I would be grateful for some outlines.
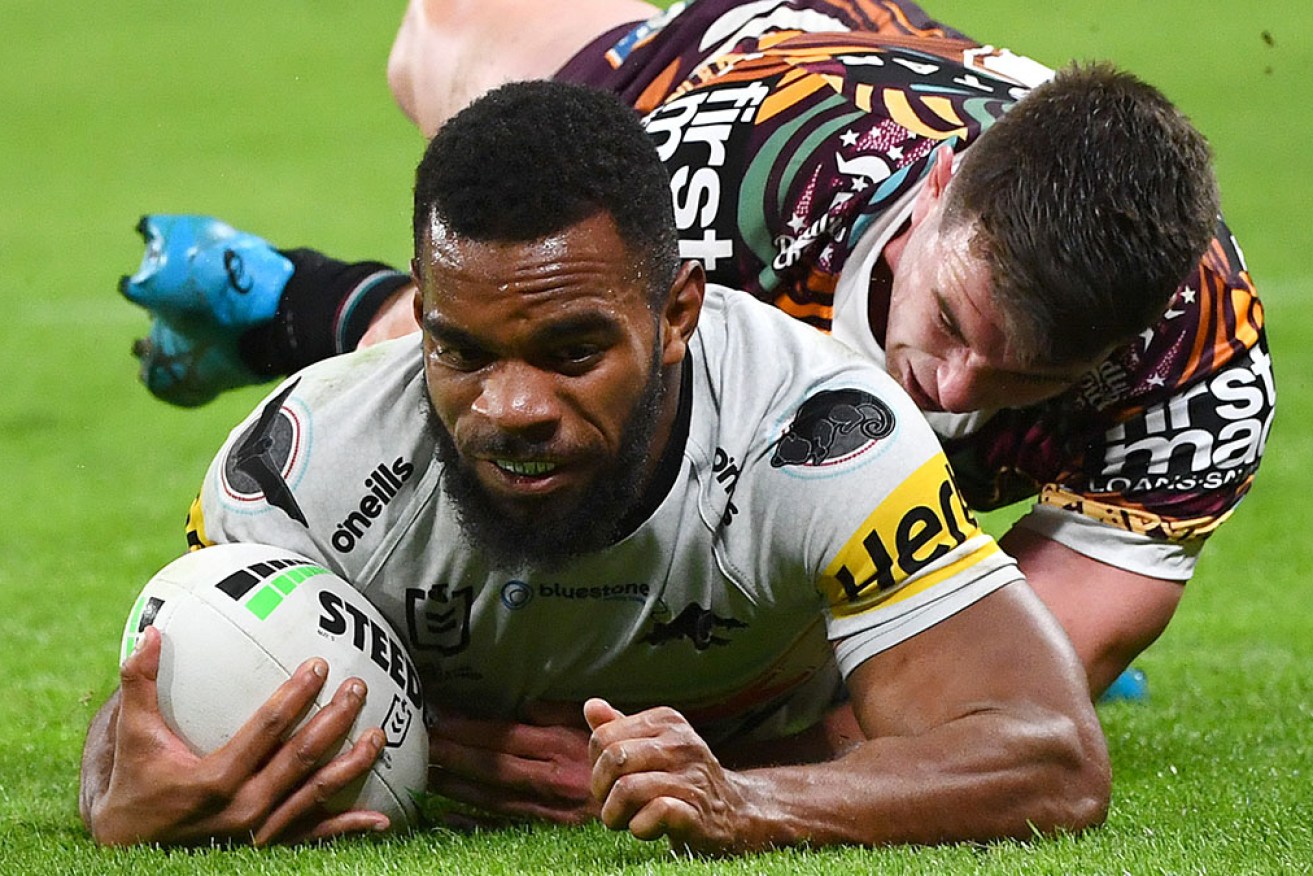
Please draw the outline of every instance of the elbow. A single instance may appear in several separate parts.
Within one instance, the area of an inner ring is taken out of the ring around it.
[[[1042,784],[1045,790],[1040,796],[1045,802],[1029,821],[1029,831],[1044,836],[1078,833],[1102,825],[1106,819],[1111,801],[1111,768],[1105,739],[1092,709],[1088,719],[1065,717],[1055,721],[1047,744],[1048,754],[1044,759],[1048,766]]]

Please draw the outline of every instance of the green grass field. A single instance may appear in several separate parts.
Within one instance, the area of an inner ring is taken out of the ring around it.
[[[0,400],[0,668],[0,873],[350,872],[897,873],[1292,873],[1313,871],[1313,562],[1300,483],[1313,459],[1313,318],[1302,312],[1313,250],[1313,185],[1298,151],[1313,132],[1313,19],[1304,0],[1019,3],[1000,0],[927,0],[928,9],[973,35],[1057,65],[1070,58],[1111,58],[1159,84],[1214,142],[1227,212],[1267,304],[1281,403],[1266,463],[1251,497],[1209,546],[1175,622],[1140,662],[1153,683],[1150,702],[1102,708],[1115,770],[1114,802],[1106,828],[1078,838],[984,847],[784,852],[717,864],[676,860],[663,844],[645,844],[601,830],[519,829],[466,836],[435,830],[384,843],[348,842],[320,849],[172,853],[98,850],[82,830],[75,804],[81,739],[94,709],[114,687],[117,638],[132,596],[154,570],[182,550],[182,516],[221,437],[259,396],[239,392],[199,411],[184,413],[154,401],[136,384],[128,347],[147,322],[114,291],[141,255],[133,224],[143,211],[209,211],[285,245],[312,244],[344,257],[407,260],[410,174],[423,144],[389,101],[382,68],[403,3],[375,5],[344,0],[76,3],[65,0],[6,0],[0,10],[0,338],[5,374]]]

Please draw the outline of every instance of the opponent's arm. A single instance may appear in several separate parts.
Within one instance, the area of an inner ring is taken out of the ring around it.
[[[1013,527],[1000,541],[1000,545],[1017,560],[1033,590],[1062,624],[1084,666],[1092,696],[1097,699],[1141,651],[1147,648],[1166,628],[1184,592],[1183,582],[1146,576],[1105,564],[1075,551],[1058,542],[1021,527]]]
[[[593,791],[603,802],[601,818],[609,826],[648,840],[662,837],[698,852],[738,852],[803,843],[928,843],[1018,838],[1095,826],[1104,819],[1111,794],[1107,751],[1078,662],[1059,626],[1022,582],[1004,587],[956,615],[861,664],[848,679],[854,707],[868,739],[828,763],[731,772],[723,767],[684,719],[668,708],[623,716],[598,699],[588,702],[584,711],[592,725]]]
[[[417,331],[419,326],[415,319],[414,298],[417,288],[413,280],[405,285],[400,287],[381,303],[370,319],[367,328],[356,345],[357,349],[367,347]]]
[[[368,770],[385,744],[381,729],[371,729],[339,756],[321,766],[322,759],[343,742],[361,708],[365,692],[359,679],[348,679],[327,705],[284,742],[284,738],[311,706],[327,675],[323,660],[307,661],[286,681],[228,743],[208,756],[198,757],[166,725],[158,707],[156,688],[161,641],[158,631],[147,626],[137,651],[121,666],[120,686],[92,720],[84,749],[79,801],[82,818],[96,841],[104,846],[149,843],[176,845],[225,840],[263,844],[328,838],[342,834],[386,829],[389,821],[383,813],[363,811],[329,813],[322,805]]]
[[[1276,402],[1276,390],[1264,328],[1264,312],[1238,247],[1225,223],[1219,223],[1216,236],[1162,319],[1110,360],[1128,373],[1128,384],[1143,386],[1117,402],[1115,395],[1097,401],[1100,412],[1081,435],[1051,433],[1051,439],[1063,446],[1087,445],[1081,461],[1064,459],[1062,480],[1044,487],[1068,494],[1059,504],[1084,508],[1070,516],[1088,515],[1119,528],[1122,520],[1139,520],[1154,542],[1168,537],[1199,541],[1215,529],[1246,493],[1260,465]],[[999,540],[1002,547],[1016,559],[1034,590],[1062,623],[1086,668],[1092,693],[1098,697],[1167,626],[1185,590],[1181,566],[1159,565],[1154,555],[1170,547],[1164,540],[1136,559],[1144,575],[1102,562],[1070,548],[1038,529],[1021,523]],[[1196,457],[1171,455],[1186,431],[1211,452]],[[1042,484],[1057,475],[1040,464],[1027,473]],[[1151,484],[1122,493],[1108,483],[1119,480],[1125,484]],[[1015,458],[989,461],[993,469],[1017,467]],[[1189,412],[1160,423],[1154,411]],[[1142,442],[1109,436],[1151,436]],[[1102,481],[1103,495],[1086,493]]]

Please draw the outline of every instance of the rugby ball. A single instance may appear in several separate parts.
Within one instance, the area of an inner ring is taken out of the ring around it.
[[[158,688],[159,707],[168,725],[199,754],[208,754],[227,742],[304,660],[317,656],[327,660],[330,674],[306,718],[328,703],[343,680],[355,676],[367,685],[366,702],[343,747],[355,741],[363,730],[376,725],[385,729],[387,744],[369,773],[330,804],[333,810],[364,809],[385,812],[395,831],[417,823],[416,795],[425,789],[429,738],[424,724],[422,691],[416,670],[400,639],[374,606],[344,580],[310,559],[280,548],[249,543],[212,546],[183,556],[163,568],[145,585],[125,624],[120,661],[132,654],[142,630],[153,624],[162,635]]]

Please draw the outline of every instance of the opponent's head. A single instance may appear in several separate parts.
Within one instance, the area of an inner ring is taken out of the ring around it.
[[[467,532],[504,564],[549,563],[608,544],[642,492],[665,445],[678,403],[678,369],[701,308],[701,269],[679,263],[668,177],[634,112],[608,94],[555,82],[508,84],[479,99],[451,119],[432,140],[417,173],[414,210],[416,315],[424,331],[426,375],[440,457],[446,465],[446,487],[458,504]]]
[[[946,149],[940,153],[913,217],[913,227],[897,266],[886,341],[891,370],[925,407],[958,411],[1029,404],[1060,393],[1119,345],[1128,341],[1158,319],[1207,246],[1217,224],[1218,198],[1207,142],[1160,92],[1129,74],[1104,65],[1069,67],[1022,99],[965,151],[955,173]]]

